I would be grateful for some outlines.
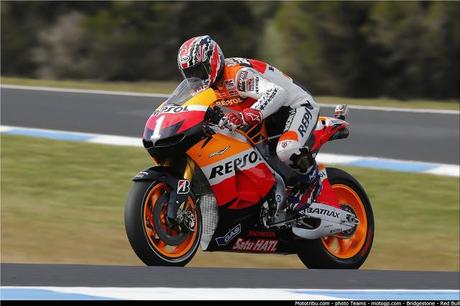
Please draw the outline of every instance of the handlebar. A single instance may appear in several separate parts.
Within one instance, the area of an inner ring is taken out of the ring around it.
[[[238,129],[244,130],[246,126],[240,126],[240,127],[236,129],[228,121],[224,121],[221,119],[225,118],[225,113],[220,106],[213,106],[213,107],[208,109],[206,114],[205,117],[205,124],[208,126],[214,126],[224,130],[231,131],[229,132],[233,133]]]
[[[220,121],[224,116],[225,115],[222,109],[218,106],[214,106],[214,107],[208,109],[206,114],[205,117],[205,121],[207,121],[213,124],[219,124]]]

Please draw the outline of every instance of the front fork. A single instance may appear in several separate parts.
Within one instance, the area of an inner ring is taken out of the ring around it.
[[[183,175],[184,179],[188,180],[190,183],[192,180],[195,169],[196,166],[195,163],[191,158],[187,157],[187,161],[185,167]]]
[[[195,164],[193,160],[187,156],[185,156],[186,160],[186,162],[183,173],[183,178],[191,182],[196,165]],[[153,165],[156,166],[172,167],[173,163],[173,162],[172,158],[167,160],[161,164],[157,162],[153,157],[152,159]]]
[[[168,221],[173,222],[177,222],[181,223],[186,218],[185,214],[186,210],[182,211],[178,214],[179,207],[185,202],[191,193],[191,183],[193,176],[195,168],[195,163],[189,157],[185,157],[187,158],[184,169],[183,174],[183,179],[179,179],[175,182],[171,182],[172,190],[170,194],[170,198],[168,204],[167,217]],[[171,166],[173,161],[169,160],[164,163],[165,166]]]
[[[191,183],[195,168],[195,163],[189,157],[185,156],[185,158],[180,161],[169,159],[159,164],[152,156],[154,166],[139,172],[133,179],[133,181],[143,181],[162,182],[169,187],[169,196],[166,214],[166,223],[170,226],[178,224],[184,224],[188,229],[193,229],[195,220],[190,218],[190,212],[186,209],[178,210],[187,201],[189,196],[192,196]],[[171,169],[180,170],[178,171],[171,171]],[[184,174],[178,176],[178,172]]]

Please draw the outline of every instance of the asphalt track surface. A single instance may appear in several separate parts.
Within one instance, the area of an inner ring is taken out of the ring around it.
[[[460,289],[460,277],[458,272],[414,272],[363,270],[322,270],[278,269],[237,269],[215,268],[186,268],[126,266],[60,265],[36,264],[1,264],[1,286],[57,286],[76,287],[80,286],[95,287],[162,287],[185,288],[279,288],[302,289],[310,288],[321,289]]]
[[[1,88],[1,124],[5,125],[96,133],[137,137],[141,137],[145,122],[153,110],[165,99],[156,97],[60,92]],[[459,114],[419,113],[352,109],[350,115],[347,120],[351,123],[351,133],[348,139],[328,143],[322,151],[330,153],[369,156],[454,164],[459,164]],[[323,116],[332,114],[332,109],[328,107],[322,109]]]

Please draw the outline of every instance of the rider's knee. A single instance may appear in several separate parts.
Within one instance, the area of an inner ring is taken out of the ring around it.
[[[302,147],[297,141],[289,140],[280,140],[277,145],[276,152],[278,157],[280,161],[292,168],[298,172],[303,173],[307,172],[310,168],[315,163],[314,159],[311,154],[307,147]]]
[[[289,166],[295,168],[292,166],[294,166],[293,162],[291,158],[294,154],[299,153],[299,145],[297,141],[291,140],[282,140],[278,142],[276,149],[276,153],[280,161]]]

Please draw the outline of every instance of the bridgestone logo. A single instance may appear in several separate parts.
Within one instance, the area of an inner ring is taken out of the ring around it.
[[[262,160],[261,159],[255,151],[253,151],[247,154],[246,154],[242,157],[229,161],[222,165],[215,166],[211,171],[210,178],[208,179],[211,179],[231,173],[236,169],[240,169],[245,167],[249,164],[253,164],[260,160]]]

